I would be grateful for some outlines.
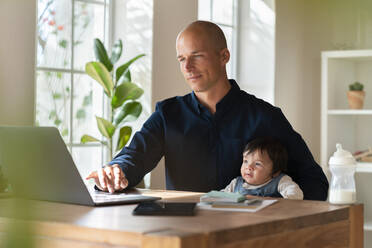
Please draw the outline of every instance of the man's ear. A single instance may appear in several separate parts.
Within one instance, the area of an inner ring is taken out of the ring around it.
[[[230,53],[228,49],[226,48],[222,49],[220,52],[221,58],[221,62],[224,62],[222,63],[227,64],[229,61],[230,57]]]

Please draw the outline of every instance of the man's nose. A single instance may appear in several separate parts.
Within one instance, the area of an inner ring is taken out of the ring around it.
[[[185,70],[186,72],[187,70],[187,72],[192,70],[193,68],[193,64],[191,59],[186,59],[184,66]]]

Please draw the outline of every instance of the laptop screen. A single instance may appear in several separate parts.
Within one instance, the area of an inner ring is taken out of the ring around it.
[[[84,184],[68,150],[57,129],[53,127],[0,127],[0,161],[5,173],[9,180],[14,194],[20,197],[43,200],[83,204],[92,204],[92,200],[86,187]]]

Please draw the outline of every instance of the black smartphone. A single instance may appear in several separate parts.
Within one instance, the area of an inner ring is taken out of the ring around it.
[[[147,215],[178,216],[191,216],[195,214],[194,210],[195,208],[196,203],[184,202],[163,202],[154,201],[150,202],[143,202],[139,203],[132,213],[134,215]]]

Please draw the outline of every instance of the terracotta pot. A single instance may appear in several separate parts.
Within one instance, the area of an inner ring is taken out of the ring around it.
[[[360,161],[363,162],[372,162],[372,156],[364,156],[366,157],[362,157]]]
[[[363,91],[348,91],[347,94],[349,106],[350,109],[362,109],[363,107],[365,95],[365,92]]]

